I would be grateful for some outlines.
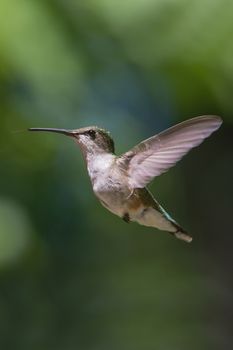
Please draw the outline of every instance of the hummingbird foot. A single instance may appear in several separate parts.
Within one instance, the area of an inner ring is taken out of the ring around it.
[[[130,222],[130,218],[129,213],[125,213],[122,218],[126,223],[129,223]]]

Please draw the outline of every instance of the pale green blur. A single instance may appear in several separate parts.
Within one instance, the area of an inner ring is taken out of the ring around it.
[[[232,264],[233,128],[233,20],[233,2],[226,0],[198,0],[194,2],[181,0],[85,0],[1,0],[0,5],[0,233],[0,349],[25,350],[164,350],[229,349],[233,346],[232,325],[233,306]],[[83,159],[77,146],[64,136],[49,134],[33,134],[26,131],[30,127],[78,128],[94,124],[110,131],[116,142],[117,153],[124,152],[138,142],[182,120],[205,114],[221,115],[224,121],[220,130],[166,174],[154,181],[151,190],[168,211],[195,238],[191,246],[176,240],[168,234],[134,224],[128,225],[102,207],[93,195]]]

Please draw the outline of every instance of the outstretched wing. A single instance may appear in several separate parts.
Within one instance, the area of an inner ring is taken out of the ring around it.
[[[129,186],[132,188],[143,188],[155,177],[163,173],[173,166],[190,150],[198,145],[213,132],[219,128],[222,122],[221,118],[217,116],[202,116],[200,117],[193,118],[176,125],[142,142],[129,151],[119,157],[118,161],[121,166],[127,170],[129,179]]]

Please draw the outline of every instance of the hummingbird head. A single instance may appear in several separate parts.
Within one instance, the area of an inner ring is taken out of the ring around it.
[[[74,130],[73,132],[75,136],[75,140],[84,150],[84,151],[93,153],[97,152],[99,153],[101,152],[114,153],[114,143],[112,138],[109,133],[106,130],[93,126],[89,127],[87,127],[80,129]]]
[[[73,138],[77,144],[79,144],[84,153],[94,153],[98,152],[99,153],[114,153],[114,143],[112,138],[106,130],[99,128],[95,126],[90,126],[92,127],[88,127],[77,129],[71,130],[65,129],[43,128],[30,128],[29,131],[40,131],[60,133],[68,136]]]

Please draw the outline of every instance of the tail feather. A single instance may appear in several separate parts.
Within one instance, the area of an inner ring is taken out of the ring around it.
[[[185,232],[178,230],[177,232],[173,233],[175,237],[188,243],[191,243],[193,239],[192,237]]]
[[[191,243],[193,239],[179,224],[176,223],[178,222],[174,221],[176,220],[170,219],[170,221],[173,225],[176,230],[174,233],[174,231],[170,232],[169,233],[173,234],[175,237],[188,243]]]
[[[165,210],[161,205],[159,205],[159,209],[163,216],[169,221],[171,225],[174,229],[175,230],[170,231],[169,229],[169,232],[177,238],[186,242],[191,243],[193,238],[172,218]]]

